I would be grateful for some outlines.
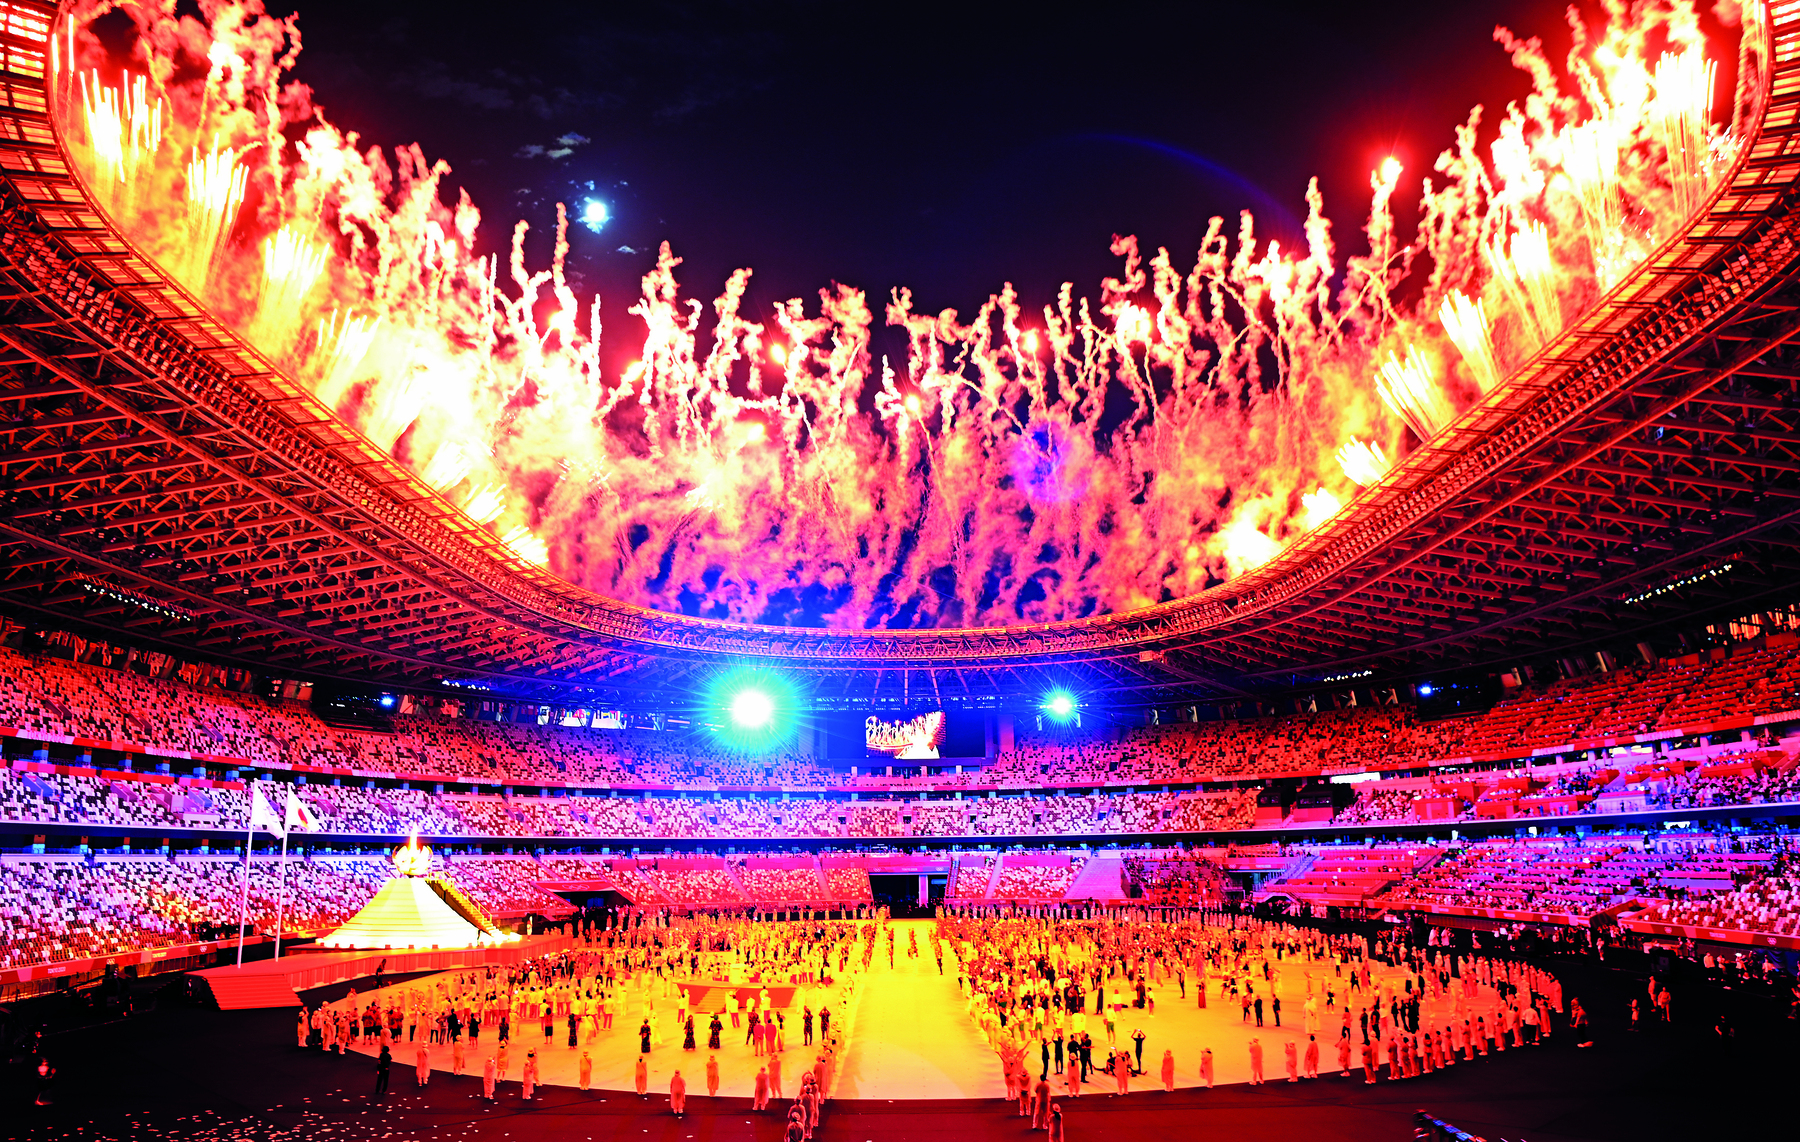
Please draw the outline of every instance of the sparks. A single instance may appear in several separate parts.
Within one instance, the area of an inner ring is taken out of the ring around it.
[[[1373,444],[1353,437],[1340,447],[1336,454],[1340,466],[1346,477],[1360,486],[1366,487],[1379,482],[1389,469],[1390,464],[1379,444]]]

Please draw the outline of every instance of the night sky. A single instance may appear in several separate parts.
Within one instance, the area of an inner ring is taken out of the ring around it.
[[[598,287],[616,330],[661,239],[673,242],[686,290],[708,300],[734,266],[754,266],[750,312],[766,318],[772,303],[839,281],[868,290],[877,313],[891,286],[911,285],[920,310],[971,309],[1010,279],[1035,310],[1067,279],[1088,296],[1118,264],[1106,250],[1112,233],[1138,233],[1148,251],[1165,244],[1186,268],[1211,215],[1253,208],[1263,233],[1295,240],[1308,176],[1319,176],[1340,248],[1360,248],[1371,167],[1392,152],[1409,167],[1398,203],[1409,216],[1423,175],[1473,103],[1485,103],[1490,123],[1527,85],[1491,37],[1496,22],[1545,38],[1559,58],[1569,39],[1559,5],[1524,0],[1386,5],[1097,5],[1081,11],[963,4],[849,7],[822,3],[493,4],[477,19],[473,7],[311,0],[299,7],[305,48],[298,71],[332,121],[378,144],[419,142],[428,156],[447,160],[484,213],[486,242],[501,249],[516,218],[533,223],[536,255],[546,260],[555,202],[604,201],[612,218],[599,234],[576,230],[572,263],[581,293]]]

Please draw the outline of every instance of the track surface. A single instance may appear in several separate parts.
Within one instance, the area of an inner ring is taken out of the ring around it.
[[[6,1136],[40,1142],[56,1139],[267,1139],[271,1142],[440,1139],[659,1139],[776,1140],[781,1133],[786,1107],[753,1115],[746,1099],[690,1096],[688,1118],[675,1121],[664,1097],[543,1087],[537,1101],[522,1103],[515,1081],[497,1105],[479,1100],[479,1080],[438,1074],[422,1092],[414,1087],[410,1069],[396,1064],[389,1099],[376,1102],[369,1058],[328,1056],[295,1048],[289,1011],[222,1012],[185,1006],[172,988],[130,1020],[79,1026],[67,1015],[28,1008],[23,1015],[50,1021],[50,1051],[60,1070],[52,1107],[33,1107],[21,1072],[9,1069],[0,1096]],[[1422,1107],[1488,1138],[1545,1142],[1692,1138],[1743,1124],[1778,1121],[1795,1026],[1778,1020],[1727,1041],[1712,1034],[1713,1011],[1735,1008],[1744,995],[1695,989],[1687,1024],[1638,1034],[1602,1017],[1591,1049],[1577,1049],[1566,1034],[1548,1049],[1519,1051],[1418,1079],[1372,1087],[1332,1076],[1308,1083],[1084,1097],[1063,1103],[1073,1139],[1197,1136],[1276,1142],[1410,1138],[1410,1113]],[[977,1140],[1030,1138],[1024,1123],[997,1099],[841,1100],[829,1105],[819,1142],[894,1142],[938,1136]],[[1603,1012],[1619,1010],[1640,985],[1632,976],[1609,973],[1580,983]],[[307,996],[311,1000],[343,994],[342,986]]]

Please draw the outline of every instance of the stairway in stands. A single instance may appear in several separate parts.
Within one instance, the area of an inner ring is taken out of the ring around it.
[[[739,901],[749,901],[751,897],[738,872],[738,866],[734,860],[728,857],[722,861],[725,874],[733,889]]]
[[[993,864],[989,879],[983,894],[983,899],[993,899],[1005,865],[1005,854],[1001,853]]]
[[[1095,853],[1082,867],[1071,882],[1064,895],[1068,900],[1121,900],[1127,897],[1122,885],[1123,859],[1116,851]]]

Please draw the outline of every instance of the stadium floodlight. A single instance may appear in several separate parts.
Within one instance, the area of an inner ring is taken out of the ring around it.
[[[774,702],[769,694],[758,688],[747,687],[738,691],[731,697],[729,711],[732,723],[740,729],[751,730],[762,729],[769,725],[774,715]]]
[[[1066,721],[1074,715],[1079,705],[1074,697],[1065,691],[1052,691],[1045,699],[1040,708],[1047,714],[1058,721]]]
[[[777,746],[792,737],[797,730],[801,695],[791,679],[779,673],[741,666],[714,677],[708,688],[698,715],[701,724],[710,726],[722,745],[749,752],[760,752]]]

